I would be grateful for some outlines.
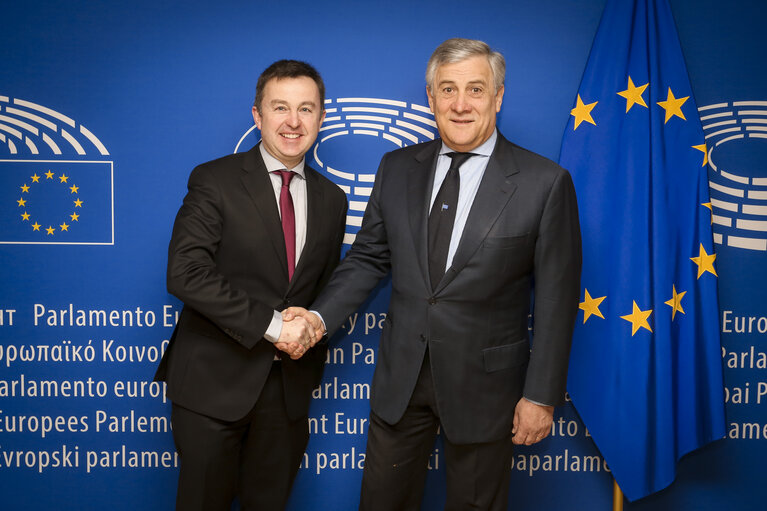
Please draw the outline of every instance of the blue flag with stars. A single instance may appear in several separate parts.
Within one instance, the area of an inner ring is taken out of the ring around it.
[[[578,195],[583,243],[582,300],[572,347],[568,381],[570,397],[627,499],[634,500],[667,487],[675,478],[677,461],[685,454],[725,435],[723,386],[718,315],[716,259],[713,248],[707,170],[707,151],[668,0],[608,0],[598,29],[562,145],[560,164],[571,171]]]

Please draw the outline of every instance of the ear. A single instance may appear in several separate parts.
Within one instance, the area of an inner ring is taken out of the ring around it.
[[[257,108],[254,106],[252,108],[252,113],[254,121],[255,124],[258,129],[261,130],[261,117],[259,113]]]
[[[504,86],[501,86],[498,91],[497,91],[495,100],[496,102],[496,114],[500,111],[502,103],[504,92],[505,91]]]
[[[429,86],[427,84],[426,88],[427,98],[429,106],[430,109],[433,114],[434,112],[434,102],[432,94]]]

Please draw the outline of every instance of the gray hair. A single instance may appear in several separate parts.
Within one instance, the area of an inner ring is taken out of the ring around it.
[[[438,67],[444,64],[457,63],[476,56],[483,56],[487,58],[493,74],[496,93],[504,85],[506,64],[502,54],[493,50],[483,41],[460,38],[451,38],[439,45],[432,54],[427,64],[426,73],[426,79],[427,87],[432,91],[433,81]]]

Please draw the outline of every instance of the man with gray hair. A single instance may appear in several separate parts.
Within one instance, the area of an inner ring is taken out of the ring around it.
[[[439,426],[444,434],[443,460],[447,463],[447,510],[507,510],[512,443],[530,445],[546,437],[551,429],[554,406],[564,402],[569,347],[578,305],[581,259],[579,221],[574,189],[569,173],[554,163],[506,140],[496,129],[496,114],[500,110],[504,92],[505,58],[480,41],[452,38],[437,47],[427,66],[427,95],[441,139],[393,151],[383,156],[362,226],[350,251],[312,307],[323,319],[329,332],[334,332],[385,275],[392,273],[392,298],[381,337],[371,395],[371,412],[360,509],[396,511],[420,509],[428,461]],[[294,307],[290,314],[303,316],[320,329],[319,317]],[[531,350],[528,329],[533,295],[534,334]]]

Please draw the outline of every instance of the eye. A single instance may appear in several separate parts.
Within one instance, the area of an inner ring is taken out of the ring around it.
[[[278,111],[282,112],[287,110],[287,108],[283,105],[277,105],[275,108],[276,111]]]
[[[480,87],[471,87],[469,93],[473,96],[480,96],[483,94],[484,90]]]
[[[454,94],[455,93],[455,89],[451,86],[446,86],[441,89],[441,91],[442,95],[449,96]]]

